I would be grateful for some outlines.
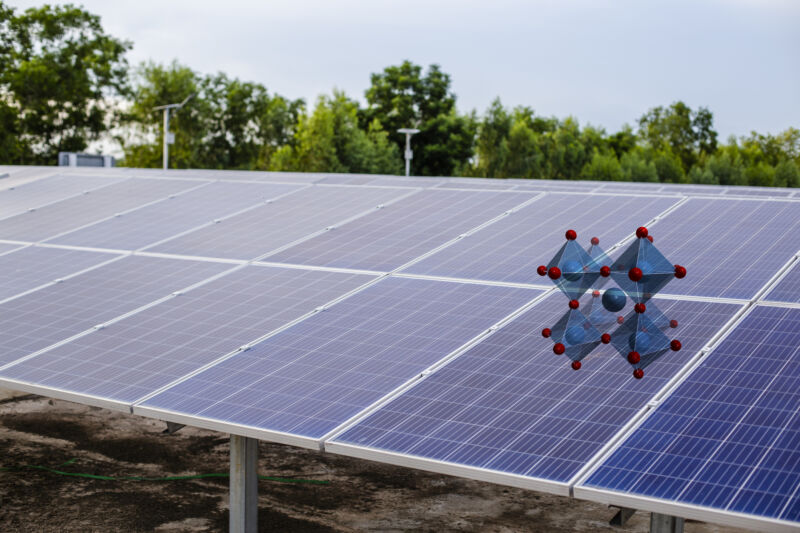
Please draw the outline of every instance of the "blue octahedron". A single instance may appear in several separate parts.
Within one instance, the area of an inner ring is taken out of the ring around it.
[[[653,238],[644,226],[636,229],[636,238],[617,260],[612,260],[599,246],[599,239],[593,236],[589,249],[585,250],[576,243],[577,235],[573,229],[566,232],[567,241],[548,264],[537,267],[539,275],[549,277],[569,300],[569,309],[552,328],[545,328],[541,334],[554,342],[553,351],[558,355],[566,354],[572,361],[571,366],[576,370],[581,368],[581,360],[601,344],[610,344],[634,367],[633,376],[638,379],[644,377],[643,369],[670,350],[677,351],[681,349],[681,342],[667,339],[665,331],[678,326],[678,322],[667,318],[650,299],[674,278],[683,278],[687,272],[683,266],[671,264],[653,245]],[[580,300],[590,288],[592,297],[582,309]],[[601,292],[602,286],[612,280],[617,286],[608,288]],[[627,307],[629,311],[624,315],[618,314]],[[613,333],[601,332],[616,327]]]

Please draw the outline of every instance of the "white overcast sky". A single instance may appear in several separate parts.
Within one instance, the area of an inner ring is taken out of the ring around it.
[[[777,133],[791,126],[800,128],[800,0],[597,1],[413,0],[299,0],[281,1],[86,0],[76,3],[101,16],[105,30],[135,44],[128,57],[132,65],[150,59],[163,63],[175,59],[202,73],[222,71],[229,75],[265,84],[270,91],[310,102],[335,87],[362,101],[371,73],[407,59],[422,65],[437,63],[450,75],[460,111],[484,111],[496,95],[507,105],[530,105],[539,115],[576,116],[582,124],[590,123],[614,131],[626,122],[633,125],[648,108],[681,99],[692,107],[709,106],[721,138],[753,131]],[[44,2],[10,0],[11,7],[27,8]]]

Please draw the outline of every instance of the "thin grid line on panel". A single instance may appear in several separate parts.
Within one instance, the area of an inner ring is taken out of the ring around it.
[[[124,179],[116,179],[112,181],[107,178],[98,178],[87,176],[61,176],[57,175],[18,185],[13,186],[0,192],[0,212],[3,213],[0,220],[6,219],[33,209],[41,208],[51,204],[82,195],[88,190],[97,190],[122,181]]]
[[[193,182],[174,182],[153,180],[150,184],[134,180],[126,180],[118,184],[113,184],[95,191],[46,206],[40,209],[5,219],[0,221],[0,234],[6,239],[16,239],[37,242],[61,233],[110,216],[117,212],[129,209],[193,186]]]
[[[137,313],[109,326],[6,369],[2,377],[116,401],[131,403],[257,338],[313,311],[315,307],[358,287],[370,278],[366,276],[315,271],[296,271],[258,266],[249,266]]]
[[[222,182],[208,182],[199,188],[195,188],[148,206],[142,206],[120,216],[97,222],[88,227],[77,229],[47,240],[48,242],[100,248],[109,248],[133,250],[140,249],[214,221],[250,207],[255,207],[274,197],[296,190],[292,187],[272,184],[238,184]]]
[[[799,522],[800,453],[794,445],[800,432],[800,395],[797,391],[797,363],[800,358],[800,310],[758,305],[674,392],[611,454],[595,470],[583,484],[618,492],[644,495],[696,505]],[[784,452],[794,453],[794,460]]]
[[[7,301],[15,296],[29,291],[41,286],[55,282],[71,275],[122,257],[118,255],[85,251],[51,249],[32,246],[25,246],[11,253],[0,256],[0,302]]]
[[[800,248],[800,234],[792,230],[792,221],[800,222],[800,204],[793,202],[733,199],[690,198],[686,203],[653,225],[654,242],[661,252],[673,262],[687,266],[689,273],[686,278],[670,283],[662,292],[673,294],[751,299],[776,274],[790,256],[783,250]]]
[[[461,345],[507,314],[531,299],[531,291],[443,282],[429,282],[389,277],[290,328],[139,405],[147,409],[160,409],[318,439]]]
[[[127,256],[119,260],[67,280],[0,305],[0,309],[8,310],[0,315],[0,365],[8,365],[70,337],[88,331],[100,323],[125,314],[168,295],[190,283],[200,281],[225,270],[229,266],[221,264]]]
[[[573,195],[557,193],[550,193],[505,218],[405,269],[408,273],[528,283],[536,284],[543,282],[536,272],[537,265],[547,263],[563,243],[563,233],[570,228],[578,230],[579,239],[588,246],[590,237],[598,235],[604,248],[632,234],[634,229],[675,204],[677,199],[630,197],[619,198],[590,195]],[[582,213],[579,219],[562,220],[563,213],[572,211]]]
[[[798,255],[783,277],[763,296],[763,300],[772,301],[794,303],[800,304],[800,255]]]
[[[548,344],[539,349],[530,347],[546,343],[539,334],[541,323],[551,319],[562,299],[554,294],[429,376],[372,415],[336,437],[333,441],[481,468],[564,482],[568,481],[608,439],[656,393],[682,365],[682,360],[655,368],[647,380],[631,383],[628,365],[610,349],[589,357],[581,371],[573,372],[563,358],[553,356]],[[681,308],[699,320],[682,333],[688,351],[699,349],[707,339],[734,312],[735,306],[689,302],[672,302],[667,308]],[[581,402],[581,396],[592,390],[596,396]],[[625,398],[626,393],[635,398],[633,402]]]
[[[406,189],[368,188],[355,195],[353,189],[332,186],[327,187],[311,186],[272,203],[248,211],[211,226],[207,226],[152,247],[149,251],[238,259],[253,259],[324,230],[345,220],[365,215],[381,204],[387,204],[402,196],[415,193]]]
[[[445,191],[437,189],[427,189],[396,203],[365,219],[341,226],[334,231],[323,234],[275,255],[271,260],[278,262],[352,268],[381,271],[390,271],[443,244],[463,233],[490,221],[531,198],[530,193]]]

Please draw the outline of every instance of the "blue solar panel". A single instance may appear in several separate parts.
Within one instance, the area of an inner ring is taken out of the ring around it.
[[[186,192],[120,216],[100,222],[49,241],[54,243],[101,248],[136,250],[225,216],[294,190],[296,186],[276,184],[268,184],[219,182],[209,184],[197,189]]]
[[[130,256],[7,302],[0,305],[0,364],[6,364],[158,299],[167,296],[172,292],[219,273],[230,266],[225,264]],[[83,256],[63,257],[63,261],[70,261],[76,266]],[[106,254],[93,254],[99,257],[111,258]]]
[[[689,273],[684,279],[672,281],[663,289],[663,293],[750,299],[773,277],[800,248],[800,233],[796,230],[800,222],[800,202],[778,201],[692,198],[650,228],[656,246],[671,262],[687,267]]]
[[[643,380],[633,379],[630,365],[609,346],[602,346],[583,361],[583,368],[573,372],[566,357],[553,355],[552,342],[541,337],[541,328],[551,325],[566,309],[562,294],[553,294],[507,325],[332,441],[428,459],[566,483],[640,410],[731,317],[740,306],[725,304],[659,300],[658,305],[668,315],[680,318],[681,326],[673,333],[684,343],[682,352],[667,355],[647,368]]]
[[[145,408],[166,410],[235,425],[242,425],[318,439],[394,389],[401,385],[540,293],[536,290],[398,278],[387,278],[328,309],[207,370],[143,403]]]
[[[529,193],[519,193],[464,191],[427,189],[387,207],[379,212],[353,222],[297,245],[273,256],[270,260],[278,262],[384,271],[392,270],[518,205],[532,197]]]
[[[764,300],[783,302],[800,303],[800,263],[795,263],[785,275],[771,291],[765,295]]]
[[[120,256],[113,254],[29,246],[11,253],[0,255],[0,301],[93,266],[113,259]]]
[[[635,229],[674,204],[678,199],[628,196],[584,195],[551,193],[514,213],[413,265],[406,270],[411,273],[466,278],[528,283],[543,283],[542,278],[535,272],[538,265],[547,263],[563,244],[565,230],[572,228],[578,232],[579,241],[588,247],[591,236],[600,236],[602,247],[607,248],[632,233]]]
[[[370,209],[408,193],[409,189],[337,187],[333,186],[321,187],[315,186],[294,193],[269,204],[230,218],[212,226],[205,227],[154,247],[151,251],[160,252],[237,259],[252,259]]]
[[[20,249],[23,245],[15,244],[0,243],[0,255],[4,255],[12,251]]]
[[[69,176],[55,176],[0,190],[0,218],[7,218],[14,215],[24,213],[30,209],[39,207],[83,193],[84,191],[96,189],[120,182],[123,178],[114,178],[83,176],[73,175]]]
[[[586,486],[632,495],[644,496],[732,512],[738,512],[800,523],[800,319],[800,310],[757,306],[702,363],[600,466],[585,482]]]
[[[371,276],[255,266],[248,266],[157,305],[0,372],[2,378],[130,403],[297,318],[369,281]]]
[[[131,180],[111,185],[28,212],[0,221],[0,238],[8,240],[19,240],[36,242],[102,219],[123,211],[131,209],[198,185],[198,182],[173,180]]]
[[[472,189],[495,190],[511,190],[516,184],[499,180],[495,183],[475,180],[476,181],[465,181],[445,183],[437,186],[437,189]]]

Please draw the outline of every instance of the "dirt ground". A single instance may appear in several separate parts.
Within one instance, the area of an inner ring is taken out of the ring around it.
[[[188,427],[172,435],[162,433],[166,426],[156,420],[29,395],[0,400],[0,447],[3,469],[0,473],[0,531],[86,532],[131,531],[227,531],[227,478],[217,478],[175,481],[129,481],[90,479],[21,466],[34,464],[66,472],[118,477],[129,476],[158,477],[228,472],[228,435]],[[319,532],[371,531],[376,532],[426,531],[506,532],[525,531],[559,532],[576,531],[648,532],[649,514],[638,512],[623,529],[607,525],[616,510],[587,502],[369,462],[280,445],[260,443],[260,475],[327,481],[327,485],[260,481],[259,524],[260,531]],[[686,532],[707,533],[731,530],[687,521]]]

